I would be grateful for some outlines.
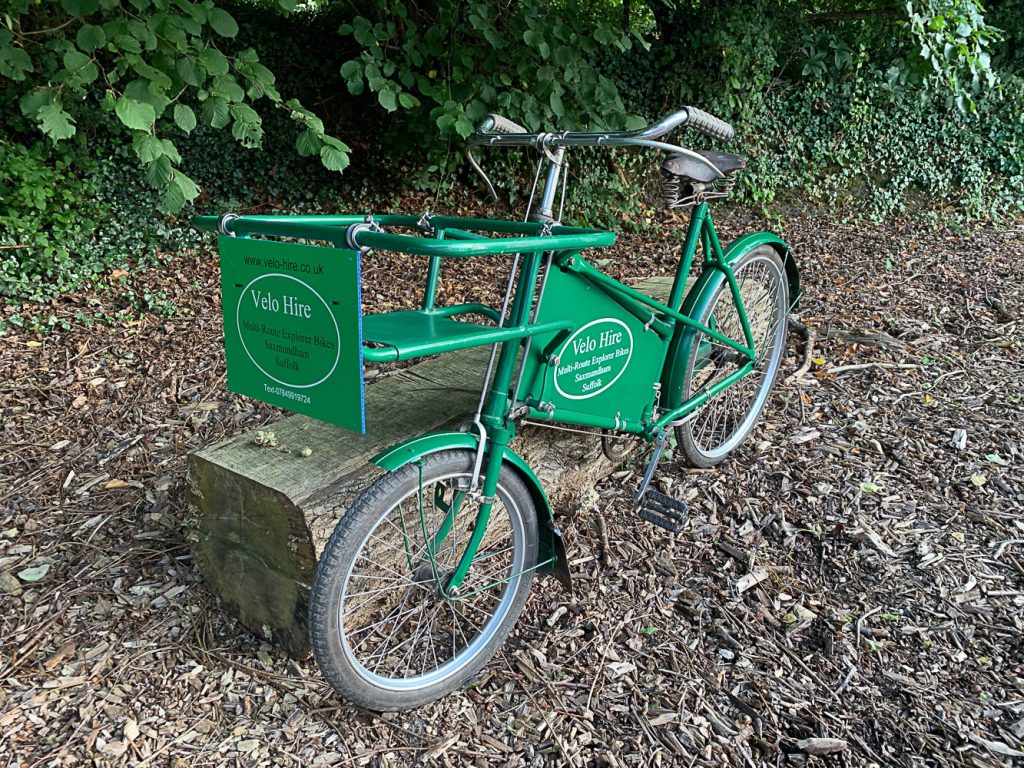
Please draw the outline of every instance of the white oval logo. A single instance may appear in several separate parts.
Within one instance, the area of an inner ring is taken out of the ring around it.
[[[340,359],[341,337],[339,328],[330,307],[320,294],[305,282],[290,275],[273,273],[256,277],[243,288],[236,307],[236,322],[239,339],[246,354],[254,365],[267,377],[278,384],[298,389],[314,387],[326,381],[334,371]]]
[[[559,360],[553,378],[556,391],[569,400],[580,400],[590,398],[602,393],[614,384],[627,368],[632,355],[633,339],[630,329],[623,321],[613,318],[600,318],[584,325],[568,338],[557,354]]]

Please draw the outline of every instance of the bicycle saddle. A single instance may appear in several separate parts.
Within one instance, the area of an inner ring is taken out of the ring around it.
[[[664,175],[685,178],[700,182],[710,182],[715,180],[716,176],[705,164],[686,155],[675,154],[667,156],[660,169]],[[746,160],[735,154],[705,150],[694,151],[708,160],[726,177],[746,167]]]

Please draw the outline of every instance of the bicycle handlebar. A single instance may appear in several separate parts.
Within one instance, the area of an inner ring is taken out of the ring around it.
[[[477,128],[477,132],[511,134],[523,134],[528,133],[527,129],[508,119],[500,115],[494,113],[486,115]]]
[[[686,123],[708,136],[726,142],[731,140],[735,134],[733,127],[728,123],[702,110],[691,106],[686,108],[689,117]]]
[[[485,117],[478,126],[476,132],[469,140],[470,145],[558,147],[583,146],[648,146],[672,152],[686,151],[678,147],[654,140],[681,126],[692,127],[710,137],[728,142],[736,133],[730,124],[696,107],[687,106],[654,124],[638,130],[617,132],[531,132],[502,116],[492,114]]]

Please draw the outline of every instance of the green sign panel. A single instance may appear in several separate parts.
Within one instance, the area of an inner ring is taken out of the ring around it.
[[[219,246],[228,386],[229,390],[361,433],[365,433],[359,253],[355,251],[235,237],[219,237]]]
[[[611,387],[625,371],[631,359],[633,350],[633,335],[627,324],[617,318],[602,318],[586,324],[571,335],[556,353],[559,361],[554,374],[554,385],[559,394],[570,400],[583,400],[599,395]]]

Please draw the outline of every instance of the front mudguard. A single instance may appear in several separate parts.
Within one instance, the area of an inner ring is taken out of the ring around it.
[[[552,563],[539,569],[542,573],[551,573],[570,593],[572,588],[566,550],[560,531],[554,522],[550,503],[538,478],[522,457],[506,446],[503,450],[503,462],[519,475],[530,492],[537,515],[538,545],[538,560],[542,562],[553,559]],[[447,450],[464,450],[477,451],[479,444],[479,436],[468,432],[444,431],[423,434],[397,443],[372,458],[371,462],[390,473],[429,454]]]
[[[737,260],[759,246],[768,245],[777,251],[783,263],[788,284],[791,310],[798,306],[800,295],[800,278],[791,247],[771,232],[755,232],[740,237],[730,243],[723,251],[726,264]],[[673,408],[682,403],[684,370],[691,343],[698,333],[693,329],[679,322],[671,341],[661,381],[664,407]],[[684,299],[680,312],[691,318],[697,318],[703,313],[727,278],[720,269],[705,269]]]

